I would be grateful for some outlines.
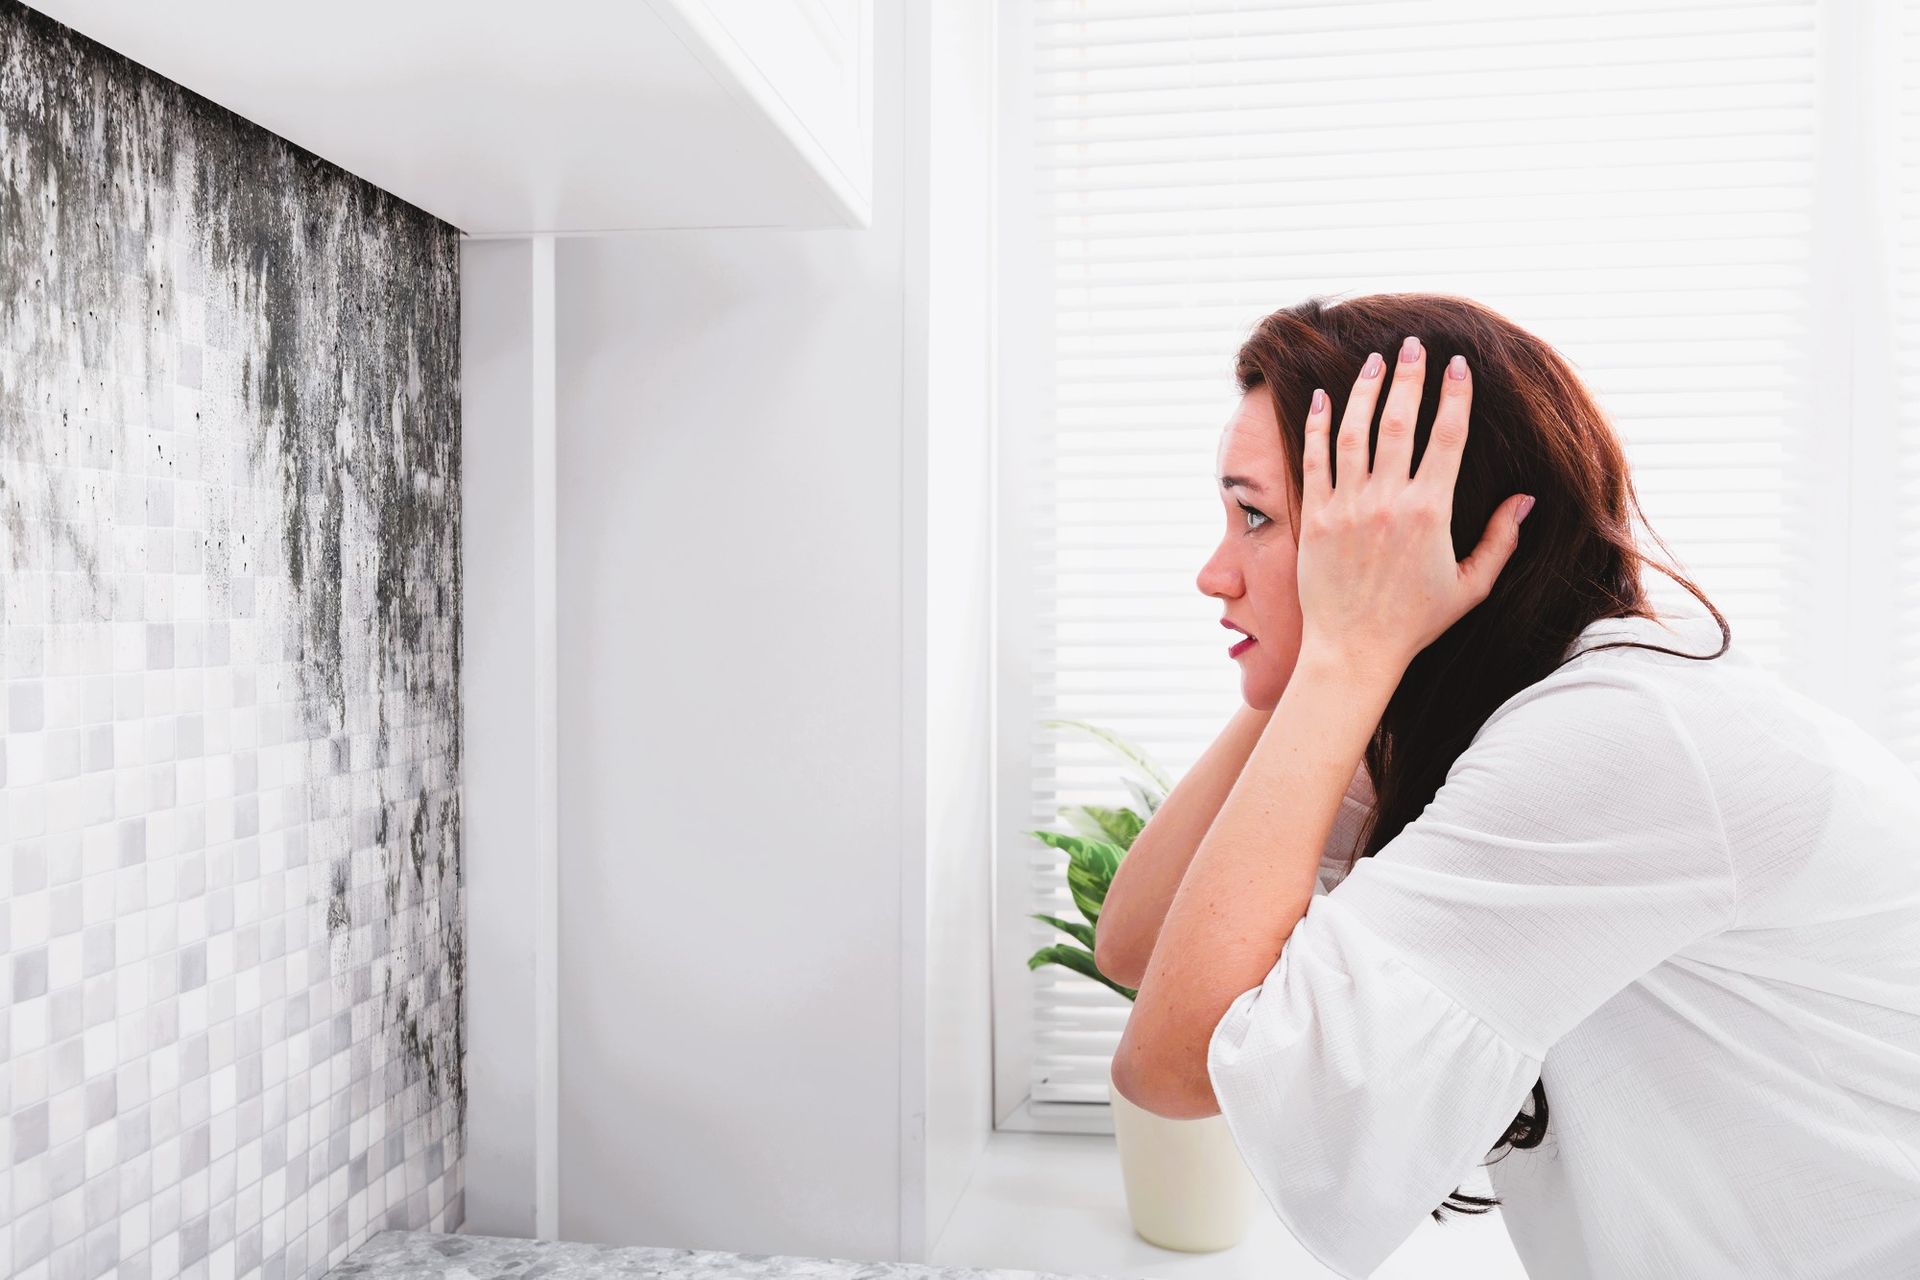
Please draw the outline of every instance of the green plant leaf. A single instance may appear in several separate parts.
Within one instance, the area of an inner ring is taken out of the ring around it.
[[[1144,773],[1157,784],[1161,795],[1171,790],[1172,784],[1166,775],[1143,750],[1128,742],[1110,730],[1079,720],[1049,720],[1041,722],[1047,728],[1077,728],[1103,742]]]
[[[1151,793],[1138,782],[1131,778],[1122,780],[1131,793],[1146,811],[1149,818],[1156,812],[1164,796]]]
[[[1142,751],[1109,730],[1079,720],[1047,720],[1046,727],[1079,729],[1106,745],[1145,775],[1145,783],[1127,776],[1122,780],[1146,816],[1134,809],[1099,805],[1067,805],[1058,811],[1074,832],[1034,830],[1027,834],[1068,855],[1066,878],[1073,903],[1088,923],[1083,926],[1041,913],[1031,917],[1053,925],[1082,943],[1086,949],[1057,944],[1037,951],[1029,960],[1030,970],[1049,963],[1060,964],[1106,986],[1132,1002],[1137,990],[1118,985],[1100,972],[1093,955],[1094,929],[1117,867],[1173,785],[1164,772]]]
[[[1053,916],[1034,912],[1030,918],[1051,924],[1083,944],[1091,951],[1096,947],[1095,932],[1092,927],[1082,923],[1062,920]]]
[[[1062,944],[1056,944],[1035,952],[1028,962],[1030,971],[1049,963],[1059,964],[1103,984],[1131,1002],[1137,997],[1137,989],[1124,987],[1114,982],[1101,973],[1092,955],[1080,949]]]
[[[1047,844],[1068,854],[1067,880],[1070,893],[1076,906],[1091,924],[1097,924],[1100,909],[1124,851],[1108,842],[1065,833],[1036,829],[1028,833]]]
[[[1061,806],[1060,812],[1079,833],[1094,839],[1106,840],[1126,852],[1145,825],[1139,814],[1130,809],[1091,805]]]

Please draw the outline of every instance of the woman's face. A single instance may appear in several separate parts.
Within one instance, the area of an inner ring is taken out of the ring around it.
[[[1197,576],[1199,591],[1222,600],[1222,615],[1256,639],[1236,657],[1226,658],[1226,650],[1241,637],[1222,629],[1222,658],[1240,664],[1242,698],[1248,706],[1268,711],[1276,706],[1294,668],[1300,644],[1301,618],[1296,582],[1297,542],[1288,511],[1291,485],[1271,394],[1263,385],[1244,395],[1221,435],[1214,483],[1219,487],[1225,533]]]

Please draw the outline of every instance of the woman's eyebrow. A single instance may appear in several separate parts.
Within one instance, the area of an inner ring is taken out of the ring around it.
[[[1256,494],[1263,494],[1264,490],[1262,486],[1246,477],[1234,475],[1221,476],[1221,485],[1224,490],[1238,487],[1244,488]]]

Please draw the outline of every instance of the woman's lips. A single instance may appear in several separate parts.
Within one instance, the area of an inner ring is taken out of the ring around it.
[[[1255,638],[1249,636],[1229,648],[1229,656],[1236,658],[1249,649],[1257,642]]]

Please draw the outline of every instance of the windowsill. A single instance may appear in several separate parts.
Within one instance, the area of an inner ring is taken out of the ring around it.
[[[1004,1131],[992,1133],[976,1164],[972,1179],[943,1230],[937,1231],[929,1263],[1174,1280],[1249,1280],[1253,1277],[1317,1277],[1334,1276],[1298,1243],[1262,1199],[1247,1237],[1231,1250],[1192,1255],[1157,1247],[1134,1234],[1129,1219],[1114,1138],[1109,1134],[1058,1134]],[[1445,1225],[1428,1218],[1373,1275],[1373,1280],[1527,1280],[1497,1208],[1484,1216],[1450,1215]],[[1478,1180],[1461,1183],[1465,1191],[1486,1194],[1485,1171],[1478,1171]]]

